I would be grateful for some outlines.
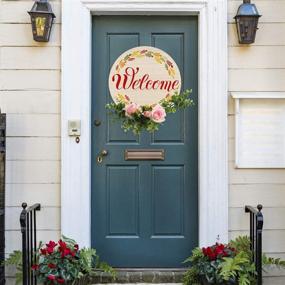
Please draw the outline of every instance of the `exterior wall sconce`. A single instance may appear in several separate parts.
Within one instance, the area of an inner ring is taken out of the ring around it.
[[[258,21],[261,16],[258,12],[256,7],[255,4],[251,4],[251,0],[243,0],[243,4],[240,5],[237,12],[236,16],[234,17],[236,22],[238,37],[240,45],[241,44],[251,44],[255,42],[256,30],[257,32],[258,26]]]
[[[50,34],[53,22],[55,16],[52,10],[50,3],[49,4],[47,0],[36,0],[31,10],[31,11],[28,12],[31,18],[32,30],[34,40],[38,42],[48,42],[50,37]]]

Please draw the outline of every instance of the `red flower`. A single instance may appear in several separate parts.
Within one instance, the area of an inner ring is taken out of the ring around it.
[[[38,270],[39,269],[39,265],[37,264],[35,264],[31,266],[31,269],[34,270]]]
[[[50,273],[47,277],[48,279],[52,281],[56,279],[56,276],[51,274]]]
[[[57,266],[55,264],[51,263],[49,263],[48,266],[50,269],[55,269]]]
[[[47,248],[47,252],[50,254],[52,254],[54,250],[54,249],[57,245],[58,244],[53,241],[50,241],[47,245],[46,243]]]
[[[58,244],[53,241],[51,241],[47,244],[45,245],[48,247],[54,248],[54,247]]]
[[[216,244],[215,253],[217,255],[224,255],[224,250],[225,248],[223,244]]]
[[[48,254],[52,254],[54,250],[53,248],[49,247],[47,247],[46,250]]]
[[[211,247],[206,247],[208,248],[202,248],[202,249],[204,256],[207,256],[211,261],[216,259],[217,257],[217,255],[213,251]]]
[[[61,278],[57,278],[57,283],[60,284],[64,284],[65,282],[65,280]]]
[[[40,249],[42,255],[46,255],[47,254],[47,250],[45,249]]]
[[[64,248],[61,252],[61,257],[63,258],[68,255],[71,254],[71,250],[68,248]]]
[[[59,246],[59,251],[61,251],[66,248],[67,248],[67,247],[66,243],[61,240],[59,240],[58,245],[59,243],[60,248]]]
[[[79,248],[79,245],[77,244],[75,244],[74,247],[77,252]]]

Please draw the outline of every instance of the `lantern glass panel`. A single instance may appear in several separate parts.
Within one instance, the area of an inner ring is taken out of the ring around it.
[[[44,13],[33,13],[35,14],[31,14],[32,28],[33,30],[34,40],[38,41],[42,41],[42,42],[50,40],[49,39],[50,33],[53,20],[53,19],[52,15]]]
[[[46,17],[38,16],[34,18],[36,19],[35,20],[36,32],[37,36],[42,36],[40,37],[44,36],[45,31],[46,19],[47,21]]]
[[[258,22],[258,17],[252,16],[244,16],[236,18],[237,28],[239,40],[239,42],[245,44],[249,44],[254,43],[256,35],[256,33]]]

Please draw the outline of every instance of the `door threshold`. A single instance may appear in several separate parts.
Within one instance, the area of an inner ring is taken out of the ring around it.
[[[111,274],[103,272],[100,270],[94,270],[94,276],[92,276],[92,284],[98,283],[102,284],[111,283],[167,283],[182,283],[183,277],[187,269],[185,268],[115,268],[116,273],[116,277],[117,278],[113,279]]]

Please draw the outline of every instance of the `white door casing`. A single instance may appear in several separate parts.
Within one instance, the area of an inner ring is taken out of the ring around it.
[[[199,154],[199,246],[214,243],[219,235],[220,241],[226,242],[228,238],[228,175],[227,142],[227,0],[153,0],[62,0],[62,80],[61,115],[62,162],[61,171],[61,223],[62,233],[75,239],[82,246],[91,246],[91,130],[92,126],[91,117],[91,34],[92,27],[91,22],[92,15],[135,15],[198,15],[199,23]],[[80,144],[76,143],[74,138],[68,136],[67,121],[72,119],[81,120],[81,130]]]

